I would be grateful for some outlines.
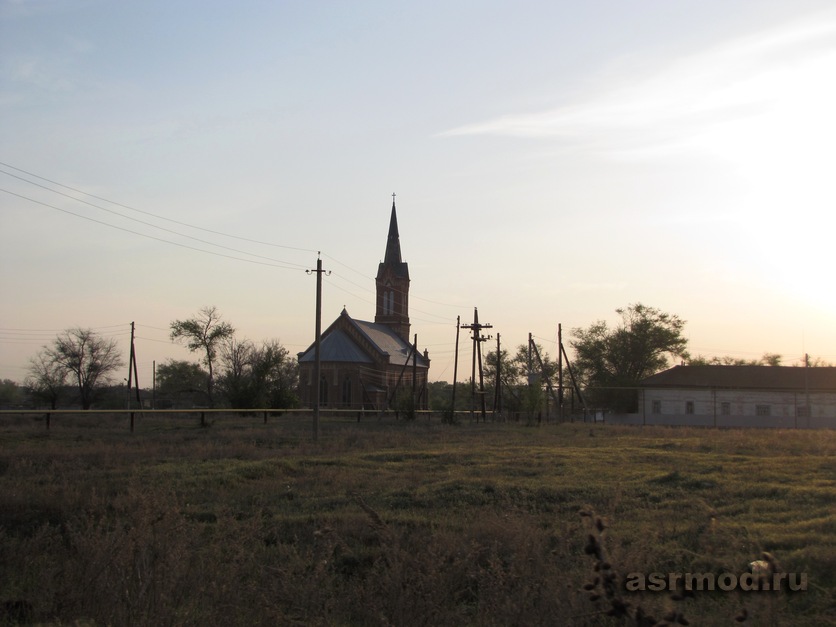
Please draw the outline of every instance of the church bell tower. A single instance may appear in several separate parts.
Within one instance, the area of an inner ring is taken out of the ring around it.
[[[412,343],[409,336],[410,328],[408,312],[409,275],[408,264],[402,261],[396,212],[394,194],[387,242],[384,260],[379,265],[376,281],[376,304],[375,323],[384,324],[390,327],[408,343]]]

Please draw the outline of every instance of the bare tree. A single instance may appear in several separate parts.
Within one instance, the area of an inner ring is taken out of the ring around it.
[[[47,349],[43,349],[34,357],[30,359],[27,376],[23,384],[31,390],[32,395],[38,400],[49,403],[51,409],[57,409],[58,402],[64,392],[66,384],[67,370],[55,362],[47,353]]]
[[[75,380],[83,409],[90,408],[101,386],[109,382],[111,372],[124,365],[115,340],[102,338],[90,329],[74,328],[66,331],[57,337],[51,347],[44,347],[44,354],[54,366],[61,369]]]
[[[252,398],[255,394],[253,377],[251,375],[256,348],[252,342],[248,340],[239,341],[231,337],[222,344],[220,352],[221,372],[218,383],[220,390],[232,407],[241,408],[256,407]]]
[[[222,321],[220,314],[214,306],[205,306],[199,311],[197,316],[186,320],[175,320],[170,325],[171,331],[170,336],[172,340],[183,341],[191,352],[204,351],[203,361],[207,367],[208,372],[207,383],[207,393],[209,398],[210,406],[214,406],[213,388],[214,384],[214,367],[219,347],[224,340],[233,337],[235,330],[231,324]]]

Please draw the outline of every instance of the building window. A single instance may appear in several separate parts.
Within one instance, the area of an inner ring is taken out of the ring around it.
[[[321,405],[327,405],[328,399],[328,382],[326,377],[322,374],[320,382],[319,399]]]
[[[659,400],[653,400],[652,403],[652,413],[655,414],[660,414],[662,413],[661,406],[661,401]]]
[[[351,381],[350,377],[346,376],[342,388],[342,401],[345,406],[350,406],[352,401],[351,394]]]
[[[756,406],[756,416],[767,417],[771,415],[771,409],[770,405],[762,404]]]
[[[390,315],[394,313],[394,303],[395,297],[394,290],[388,284],[383,294],[383,315]]]
[[[690,415],[695,413],[694,412],[694,402],[692,401],[686,401],[685,409],[685,413]]]
[[[720,408],[720,412],[722,416],[727,416],[731,415],[731,406],[730,402],[721,402]]]

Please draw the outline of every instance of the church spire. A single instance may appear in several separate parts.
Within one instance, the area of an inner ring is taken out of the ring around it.
[[[395,202],[395,195],[393,192],[393,201],[386,250],[384,259],[384,263],[402,263],[396,211]]]
[[[408,297],[410,278],[409,280],[408,264],[402,261],[394,194],[393,199],[386,250],[384,260],[379,265],[376,281],[377,300],[376,307],[375,322],[387,325],[408,343],[409,335]]]

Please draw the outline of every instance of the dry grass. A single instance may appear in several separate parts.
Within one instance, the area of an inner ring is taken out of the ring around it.
[[[6,612],[0,621],[103,625],[281,624],[316,625],[594,625],[639,624],[634,609],[660,617],[687,617],[692,624],[728,624],[745,606],[748,624],[803,625],[835,623],[836,520],[832,512],[836,479],[836,433],[825,431],[730,431],[561,425],[461,424],[324,419],[320,443],[311,443],[309,423],[293,417],[271,418],[266,425],[253,418],[219,417],[206,429],[187,418],[140,419],[133,435],[122,418],[88,416],[55,421],[50,431],[31,419],[7,419],[0,431],[0,597]],[[704,592],[680,601],[660,593],[616,593],[633,608],[621,617],[606,616],[611,605],[592,600],[583,586],[595,578],[595,562],[587,552],[590,533],[579,513],[593,509],[608,529],[598,539],[606,548],[606,560],[616,572],[741,572],[765,550],[775,555],[786,571],[808,573],[809,591],[797,594]]]

